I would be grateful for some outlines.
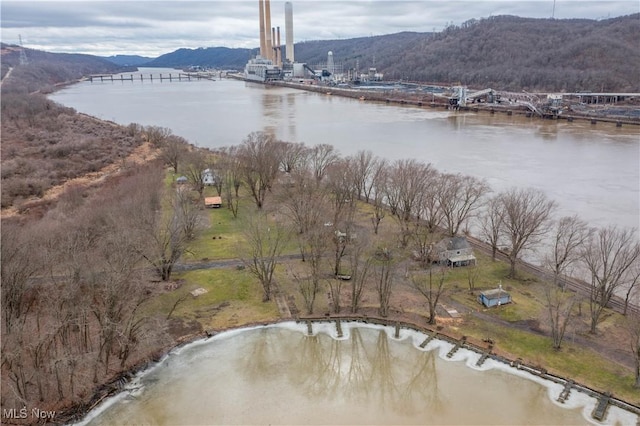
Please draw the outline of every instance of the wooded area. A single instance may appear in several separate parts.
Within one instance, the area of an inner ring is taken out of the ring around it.
[[[409,160],[388,162],[365,151],[343,158],[330,144],[308,147],[260,132],[250,134],[236,146],[214,152],[193,147],[164,128],[133,125],[123,127],[89,118],[21,89],[13,91],[2,84],[2,201],[16,210],[2,210],[2,407],[35,406],[56,409],[73,406],[82,410],[92,403],[94,392],[135,365],[143,365],[193,330],[171,328],[171,317],[185,299],[176,297],[170,309],[153,308],[156,300],[176,289],[175,270],[195,244],[215,245],[214,239],[200,240],[201,233],[214,227],[202,204],[208,168],[215,181],[211,188],[221,195],[243,230],[234,258],[241,259],[266,305],[283,284],[273,281],[279,269],[289,268],[291,282],[304,300],[305,313],[313,313],[319,303],[316,296],[329,293],[333,313],[348,307],[354,314],[363,309],[365,290],[377,296],[372,303],[383,318],[401,309],[393,304],[398,293],[427,300],[421,311],[429,322],[436,324],[438,301],[450,291],[452,269],[437,255],[436,244],[445,237],[464,236],[472,221],[481,222],[495,253],[506,253],[512,261],[509,275],[517,277],[522,250],[536,246],[543,235],[556,237],[550,270],[563,275],[569,265],[581,262],[587,268],[592,290],[589,295],[575,294],[550,282],[544,317],[556,348],[561,348],[567,323],[581,324],[580,301],[589,306],[592,334],[611,312],[606,306],[613,294],[623,288],[631,295],[640,280],[640,248],[632,230],[616,228],[590,229],[578,219],[562,218],[554,223],[554,204],[539,192],[525,188],[493,193],[483,180],[439,171],[431,165]],[[633,348],[636,386],[640,386],[639,322],[630,310],[625,323],[625,345]],[[56,196],[40,202],[46,190],[75,177],[87,177],[86,184],[65,185]],[[96,186],[90,176],[113,164],[119,166]],[[142,145],[150,152],[141,164],[132,162],[132,157]],[[469,267],[469,291],[473,293],[473,269]],[[181,174],[188,178],[185,185],[174,181]]]

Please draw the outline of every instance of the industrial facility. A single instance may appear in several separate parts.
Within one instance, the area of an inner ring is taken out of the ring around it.
[[[365,68],[365,72],[360,72],[357,61],[355,69],[344,70],[341,62],[335,58],[332,51],[328,51],[326,62],[318,64],[299,63],[294,60],[293,7],[291,1],[284,4],[285,30],[285,50],[281,44],[280,26],[271,26],[271,7],[270,0],[259,0],[259,15],[260,47],[259,54],[247,62],[243,76],[245,80],[265,83],[303,85],[309,90],[315,90],[330,94],[340,94],[365,99],[421,106],[427,104],[432,106],[443,105],[450,109],[488,108],[492,113],[496,109],[505,109],[510,115],[513,109],[522,110],[529,116],[535,115],[546,118],[558,118],[565,112],[571,111],[580,113],[587,104],[615,103],[622,100],[637,97],[637,93],[593,93],[587,92],[538,95],[526,93],[499,92],[490,88],[480,88],[472,91],[459,83],[450,87],[417,83],[405,81],[383,82],[383,75],[374,67]]]
[[[334,60],[333,52],[328,51],[326,63],[310,65],[305,63],[295,63],[293,27],[293,7],[291,2],[286,2],[284,7],[285,25],[285,41],[284,58],[281,42],[280,26],[272,27],[271,20],[271,9],[270,0],[259,0],[259,14],[260,50],[258,55],[248,61],[245,67],[244,77],[248,80],[260,82],[272,82],[281,80],[298,82],[299,83],[321,81],[333,84],[365,81],[382,81],[382,75],[374,68],[370,68],[366,74],[360,74],[357,69],[344,73],[342,64]]]

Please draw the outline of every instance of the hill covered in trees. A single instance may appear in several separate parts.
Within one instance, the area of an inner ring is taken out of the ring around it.
[[[387,35],[338,40],[307,41],[295,45],[296,60],[314,65],[327,62],[327,52],[332,51],[335,63],[343,65],[344,69],[367,70],[370,66],[385,74],[385,80],[404,80],[488,87],[503,90],[579,91],[583,90],[604,91],[640,91],[640,50],[637,42],[640,38],[640,13],[627,16],[597,21],[580,19],[568,20],[522,18],[513,16],[500,16],[468,21],[459,26],[451,26],[439,33],[420,33],[406,32]],[[147,64],[151,66],[185,66],[193,65],[242,69],[247,59],[257,52],[245,49],[209,48],[196,50],[182,49],[162,56]]]
[[[468,21],[459,26],[452,25],[438,33],[405,32],[387,35],[335,40],[308,41],[295,44],[296,61],[316,66],[326,63],[328,51],[333,51],[334,63],[342,65],[344,70],[353,69],[362,72],[374,67],[385,76],[385,80],[402,80],[448,84],[460,84],[472,87],[490,87],[498,90],[521,91],[609,91],[640,92],[640,49],[637,41],[640,37],[640,13],[606,20],[591,20],[577,19],[567,20],[523,18],[512,16],[500,16]],[[72,80],[88,73],[123,71],[122,64],[157,67],[177,67],[200,66],[223,69],[243,69],[248,59],[257,53],[257,49],[234,49],[222,47],[210,47],[194,49],[180,49],[147,61],[141,57],[101,58],[88,55],[56,54],[27,50],[27,56],[34,67],[29,70],[34,76],[25,75],[21,80],[27,82],[42,78],[45,73],[52,83]],[[2,75],[19,62],[19,47],[3,45]]]

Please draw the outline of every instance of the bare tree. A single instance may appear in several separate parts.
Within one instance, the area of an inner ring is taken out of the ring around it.
[[[248,258],[243,258],[244,263],[248,269],[259,281],[263,289],[263,302],[271,301],[273,277],[279,257],[283,250],[287,240],[288,234],[287,230],[281,224],[275,223],[270,223],[264,214],[257,213],[248,217],[243,227],[247,245],[247,250]]]
[[[222,159],[221,166],[223,173],[227,175],[235,192],[235,197],[237,198],[239,194],[239,189],[242,184],[242,161],[240,149],[236,146],[222,148],[219,153]]]
[[[496,261],[496,256],[500,241],[503,217],[504,212],[503,211],[501,201],[499,196],[497,196],[489,199],[485,207],[483,214],[480,215],[480,231],[490,245],[492,250],[492,260]]]
[[[319,184],[324,177],[329,166],[339,160],[339,155],[335,150],[333,146],[328,144],[320,144],[313,147],[309,155],[309,160],[316,182]]]
[[[172,209],[167,213],[162,211],[160,207],[163,194],[162,181],[158,176],[151,175],[138,179],[138,185],[132,188],[132,194],[135,190],[135,200],[128,204],[121,206],[122,215],[128,222],[135,235],[134,247],[136,253],[140,255],[154,268],[161,280],[166,281],[170,279],[174,266],[186,251],[190,237],[185,231],[191,226],[185,226],[185,221],[180,210],[180,203],[174,200],[178,195],[173,194],[171,201]]]
[[[148,126],[144,128],[144,139],[154,146],[160,148],[164,143],[167,138],[172,135],[172,131],[168,128],[157,126]]]
[[[374,266],[376,273],[376,288],[379,300],[379,314],[383,317],[387,317],[389,312],[391,295],[395,282],[395,277],[396,261],[393,257],[392,253],[386,248],[381,248],[376,254],[376,259],[374,262]]]
[[[389,173],[387,184],[387,199],[390,205],[392,212],[397,219],[400,227],[400,240],[402,245],[406,247],[410,233],[410,224],[415,220],[418,215],[418,210],[429,180],[434,172],[430,165],[425,165],[415,160],[398,160],[394,164]]]
[[[298,143],[279,141],[277,143],[277,148],[280,152],[279,154],[281,170],[286,173],[290,173],[300,168],[306,168],[307,158],[310,150],[302,143]]]
[[[316,238],[307,234],[312,232],[317,233],[318,227],[322,226],[328,215],[328,209],[329,200],[328,193],[323,188],[316,185],[311,175],[307,170],[299,168],[290,173],[291,182],[282,186],[277,194],[280,209],[287,218],[291,220],[292,227],[295,228],[302,260],[306,261],[306,252],[310,236]]]
[[[212,170],[210,161],[204,153],[200,151],[194,151],[190,153],[186,159],[186,164],[184,172],[192,187],[198,194],[201,200],[202,199],[207,177],[207,170],[211,171]]]
[[[177,217],[178,222],[181,224],[185,238],[189,241],[191,241],[195,239],[204,226],[204,219],[202,213],[202,207],[197,201],[192,198],[188,191],[178,188],[178,189],[173,200],[173,210]]]
[[[368,204],[374,184],[376,172],[380,172],[378,167],[381,160],[375,157],[371,151],[366,151],[362,150],[357,152],[354,156],[350,157],[349,162],[353,170],[353,175],[355,192],[359,199],[364,199]]]
[[[419,220],[414,223],[410,236],[411,245],[410,246],[413,250],[413,258],[419,262],[422,267],[429,267],[436,259],[437,254],[435,251],[435,246],[442,236],[441,232],[437,230],[432,230],[429,226],[427,222]]]
[[[372,266],[373,258],[366,253],[369,247],[369,239],[362,235],[356,241],[348,255],[350,271],[351,295],[351,301],[350,303],[351,313],[356,313],[361,305],[362,295],[369,277],[372,270]]]
[[[542,237],[550,230],[551,217],[556,205],[555,201],[550,200],[540,191],[532,188],[524,189],[518,189],[514,188],[500,194],[500,202],[503,213],[502,220],[502,230],[509,240],[511,244],[508,255],[510,263],[510,271],[508,276],[512,278],[516,276],[516,264],[520,255],[524,250],[533,248],[540,242]]]
[[[309,314],[313,314],[313,308],[316,296],[319,291],[320,285],[322,262],[325,258],[330,238],[327,235],[327,230],[321,224],[316,224],[308,229],[302,236],[305,256],[305,261],[308,266],[309,272],[305,281],[301,283],[301,289]]]
[[[470,294],[473,294],[475,290],[475,286],[478,279],[480,275],[480,270],[477,264],[474,263],[473,265],[470,265],[465,268],[466,270],[467,280]]]
[[[167,135],[160,145],[161,147],[160,154],[165,163],[171,166],[176,174],[178,173],[180,164],[187,154],[188,152],[188,141],[182,137],[175,135]]]
[[[240,168],[244,179],[259,209],[263,208],[267,192],[271,187],[276,179],[281,159],[280,159],[275,138],[273,136],[263,132],[253,132],[246,137],[239,149]]]
[[[9,333],[15,321],[22,321],[25,314],[28,309],[25,296],[29,287],[29,280],[42,269],[38,254],[37,242],[28,230],[17,224],[8,221],[2,224],[1,241],[0,247],[2,260],[0,264],[2,290],[1,294],[4,331]]]
[[[218,180],[221,186],[222,195],[224,198],[227,208],[231,210],[234,218],[237,218],[239,205],[239,188],[241,183],[240,170],[240,162],[236,146],[218,151]]]
[[[386,215],[388,208],[386,203],[387,183],[388,176],[387,175],[387,164],[383,159],[377,162],[373,175],[371,183],[371,187],[373,210],[373,217],[371,218],[375,234],[378,234],[379,225]],[[367,194],[367,197],[371,197],[371,194]]]
[[[632,268],[640,255],[640,245],[637,241],[637,229],[619,229],[616,225],[598,229],[587,242],[582,255],[582,260],[590,276],[590,293],[591,333],[595,333],[602,313],[613,296],[627,281],[633,279]]]
[[[442,184],[443,180],[440,177],[440,173],[433,169],[427,171],[427,181],[418,203],[417,208],[417,215],[420,221],[424,222],[424,225],[430,232],[434,232],[438,231],[443,221],[443,212],[441,207],[439,194],[442,188]]]
[[[552,243],[551,253],[546,257],[546,262],[552,270],[554,275],[554,283],[556,286],[560,285],[560,277],[565,274],[570,267],[580,259],[582,247],[589,237],[590,233],[587,223],[583,221],[575,215],[561,218],[557,223],[554,236]]]
[[[341,304],[341,300],[342,288],[344,284],[344,280],[340,277],[335,277],[326,280],[328,284],[331,297],[332,305],[334,313],[340,313],[342,308]]]
[[[640,255],[634,264],[629,273],[630,277],[627,281],[626,285],[626,289],[624,292],[624,302],[623,315],[627,316],[629,305],[633,296],[635,292],[636,295],[636,302],[640,304],[640,285],[639,287],[640,279]]]
[[[294,280],[298,285],[298,289],[303,298],[304,305],[307,313],[309,315],[313,314],[315,301],[318,291],[318,287],[316,283],[315,284],[311,275],[302,275],[297,273],[291,272],[292,276]]]
[[[634,388],[640,388],[640,313],[636,312],[629,314],[625,319],[624,326],[629,335],[629,348],[634,360]]]
[[[344,160],[340,160],[332,164],[327,171],[324,186],[329,195],[329,213],[332,218],[331,224],[334,259],[334,275],[340,274],[341,265],[341,261],[348,247],[352,243],[354,231],[353,217],[355,213],[355,209],[356,205],[353,181],[350,174],[350,166],[348,161]]]
[[[470,176],[465,176],[458,174],[442,174],[440,188],[438,195],[439,206],[443,216],[448,235],[453,237],[457,235],[463,223],[469,219],[481,205],[484,196],[489,190],[489,186],[483,181]]]
[[[427,300],[428,314],[429,312],[428,323],[431,324],[436,324],[436,309],[439,300],[445,290],[446,268],[437,268],[436,273],[438,277],[434,277],[434,268],[430,267],[427,274],[424,277],[417,274],[412,274],[411,281],[413,285]]]
[[[573,311],[579,297],[576,293],[568,291],[561,287],[560,288],[554,280],[553,284],[548,282],[544,283],[545,305],[549,322],[553,346],[554,350],[560,350],[567,328],[573,318]]]

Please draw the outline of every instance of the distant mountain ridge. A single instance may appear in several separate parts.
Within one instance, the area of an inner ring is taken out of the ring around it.
[[[328,52],[332,51],[335,64],[342,64],[345,70],[358,68],[361,72],[373,66],[388,79],[488,87],[505,90],[578,91],[583,90],[640,92],[640,13],[603,20],[572,19],[568,20],[522,18],[514,16],[500,16],[468,21],[459,26],[451,26],[438,33],[405,32],[387,35],[336,40],[323,40],[295,43],[296,61],[312,65],[326,63]],[[255,49],[200,48],[192,50],[183,49],[158,57],[147,65],[179,67],[197,65],[242,70],[248,58],[256,53]]]
[[[440,33],[403,32],[394,34],[349,39],[308,41],[295,44],[296,61],[314,66],[326,63],[329,50],[333,52],[334,62],[343,66],[343,70],[354,69],[363,72],[374,66],[386,79],[468,86],[516,91],[586,91],[640,92],[640,13],[632,15],[602,20],[572,19],[568,20],[522,18],[513,16],[499,16],[468,21],[458,26],[451,25]],[[57,57],[54,62],[72,61],[75,65],[60,75],[121,71],[123,66],[140,66],[185,68],[191,66],[243,70],[247,60],[257,53],[257,49],[209,47],[193,49],[181,49],[153,58],[128,55],[100,58],[87,55],[70,55]],[[9,55],[3,55],[2,69],[3,76],[11,64],[18,62],[17,48]],[[59,55],[34,51],[27,56]],[[86,59],[85,66],[77,65],[82,56]],[[58,76],[51,81],[59,82]]]
[[[150,57],[145,57],[137,55],[112,55],[114,56],[105,57],[103,58],[117,65],[122,66],[142,66],[155,59]]]

